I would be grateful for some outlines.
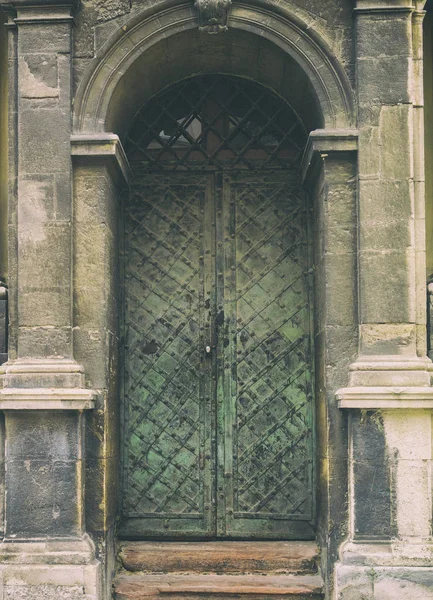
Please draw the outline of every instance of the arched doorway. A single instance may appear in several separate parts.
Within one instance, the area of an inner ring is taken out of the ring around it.
[[[309,246],[309,206],[298,176],[300,158],[308,135],[292,107],[267,88],[245,79],[226,75],[204,75],[183,80],[151,99],[135,117],[125,145],[135,178],[124,211],[124,311],[123,478],[122,533],[123,537],[307,539],[314,537],[314,419],[311,305],[312,274]]]

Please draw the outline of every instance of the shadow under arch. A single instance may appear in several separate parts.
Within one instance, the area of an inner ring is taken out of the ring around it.
[[[234,4],[229,21],[230,33],[213,36],[199,33],[196,12],[192,2],[180,4],[167,0],[156,6],[149,7],[126,23],[104,46],[91,64],[87,75],[78,90],[74,105],[74,134],[112,132],[122,137],[144,102],[164,87],[180,79],[196,74],[216,72],[244,76],[271,87],[288,101],[304,121],[308,129],[348,129],[355,125],[353,93],[346,73],[324,41],[296,16],[273,0],[259,1],[248,5],[241,2]]]

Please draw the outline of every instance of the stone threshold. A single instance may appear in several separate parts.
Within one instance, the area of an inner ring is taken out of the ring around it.
[[[114,600],[136,600],[144,598],[150,599],[165,597],[171,600],[206,597],[232,597],[249,599],[264,600],[272,596],[302,599],[323,598],[323,579],[318,575],[284,575],[276,576],[254,575],[228,575],[208,574],[204,575],[168,574],[163,575],[133,574],[127,573],[117,577],[114,584]]]
[[[119,557],[124,569],[131,572],[143,571],[150,573],[212,573],[235,574],[257,573],[266,574],[312,574],[317,572],[318,550],[315,542],[260,541],[250,542],[231,541],[211,542],[131,542],[121,542]]]
[[[113,581],[114,600],[160,599],[165,596],[171,600],[207,598],[222,600],[237,598],[260,600],[268,600],[274,596],[301,600],[323,598],[323,581],[318,572],[318,550],[315,542],[249,542],[223,541],[219,542],[121,542],[119,556],[123,569]]]

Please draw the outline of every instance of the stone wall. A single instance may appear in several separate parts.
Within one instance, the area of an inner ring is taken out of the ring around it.
[[[229,32],[212,37],[199,32],[194,5],[170,0],[76,0],[0,0],[9,22],[9,206],[10,360],[3,369],[0,408],[5,414],[7,442],[0,463],[7,465],[5,539],[0,548],[0,568],[6,597],[108,600],[115,563],[115,532],[120,484],[119,432],[121,275],[120,268],[122,194],[128,187],[130,173],[120,140],[139,107],[162,87],[198,72],[230,72],[270,85],[293,103],[311,134],[303,161],[303,177],[314,201],[315,233],[317,410],[319,481],[319,540],[328,598],[379,600],[397,597],[406,581],[412,597],[430,597],[432,544],[431,534],[432,410],[431,363],[426,357],[424,177],[422,71],[422,1],[357,0],[355,14],[351,2],[330,0],[299,1],[234,2]]]

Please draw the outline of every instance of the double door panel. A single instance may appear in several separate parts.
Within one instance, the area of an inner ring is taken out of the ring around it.
[[[123,517],[122,534],[129,537],[307,539],[313,536],[313,411],[307,209],[295,174],[278,172],[252,174],[240,173],[184,173],[136,174],[134,188],[125,211],[125,335],[123,427]]]

